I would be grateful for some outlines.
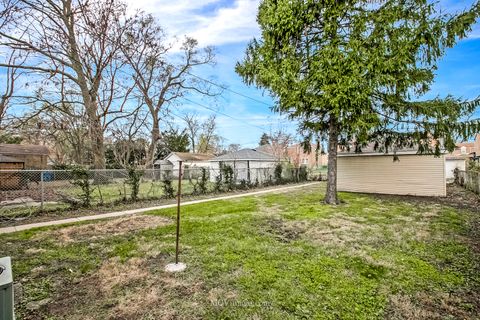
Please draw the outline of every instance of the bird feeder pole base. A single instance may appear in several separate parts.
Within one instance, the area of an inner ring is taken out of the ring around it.
[[[178,263],[171,263],[166,265],[165,267],[165,271],[168,272],[181,272],[185,270],[186,268],[186,264],[180,262]]]

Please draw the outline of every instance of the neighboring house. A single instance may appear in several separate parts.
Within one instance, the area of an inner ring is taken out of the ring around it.
[[[456,144],[455,150],[451,153],[448,155],[455,156],[466,156],[471,157],[471,158],[480,156],[480,133],[476,133],[474,141],[466,142],[461,142]]]
[[[454,171],[457,167],[460,170],[466,170],[466,164],[470,159],[474,159],[478,160],[480,156],[480,133],[475,135],[475,140],[471,142],[465,142],[457,143],[454,151],[446,155],[445,163],[446,177],[449,181],[450,180],[454,179]]]
[[[326,154],[322,154],[321,149],[316,152],[316,145],[311,144],[311,152],[305,152],[303,147],[300,143],[285,147],[278,145],[271,145],[269,144],[258,147],[254,150],[261,152],[267,153],[272,155],[276,157],[280,161],[287,161],[297,168],[301,166],[305,166],[309,168],[317,168],[328,165],[328,158]]]
[[[47,169],[47,164],[49,152],[48,148],[46,146],[36,145],[7,144],[6,144],[0,144],[0,155],[15,159],[24,164],[23,169]]]
[[[288,160],[287,147],[284,145],[274,143],[272,144],[268,144],[260,146],[255,148],[256,151],[266,153],[274,156],[277,160],[282,161]]]
[[[272,178],[275,166],[279,161],[274,155],[258,151],[255,149],[243,149],[238,151],[225,154],[210,160],[211,168],[210,180],[214,182],[221,173],[221,166],[228,165],[234,169],[235,175],[235,179],[237,182],[243,180],[253,182],[257,181],[262,182]]]
[[[342,151],[338,152],[337,175],[337,187],[339,191],[408,195],[425,196],[446,196],[445,155],[438,157],[431,155],[418,155],[417,150],[411,149],[403,149],[396,152],[399,160],[394,162],[393,153],[386,154],[373,151],[372,147],[363,148],[363,153],[358,153]]]
[[[210,167],[210,163],[209,160],[213,159],[215,155],[200,153],[195,153],[177,152],[173,152],[163,159],[165,161],[169,161],[173,166],[173,170],[175,171],[179,169],[179,161],[183,161],[183,168],[194,167]],[[154,163],[157,164],[157,161]]]
[[[291,162],[295,167],[306,166],[309,168],[317,168],[328,165],[328,155],[322,153],[320,148],[317,153],[316,149],[316,145],[311,145],[311,152],[305,152],[303,146],[300,144],[296,144],[287,148],[287,153],[290,164]]]

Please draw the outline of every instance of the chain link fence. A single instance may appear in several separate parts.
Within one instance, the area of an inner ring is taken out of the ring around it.
[[[454,172],[455,178],[455,182],[459,185],[480,195],[480,174],[479,172],[471,171],[455,170]]]
[[[174,169],[164,170],[157,169],[139,170],[135,169],[77,170],[0,170],[0,221],[25,216],[47,210],[87,206],[111,205],[116,203],[143,200],[161,200],[175,197],[177,193],[179,171]],[[307,181],[309,177],[307,170],[303,168],[298,169],[284,168],[280,171],[274,168],[266,168],[234,169],[230,167],[219,169],[196,167],[187,167],[182,170],[182,196],[200,195],[264,187],[274,185]],[[133,195],[136,188],[137,195]]]

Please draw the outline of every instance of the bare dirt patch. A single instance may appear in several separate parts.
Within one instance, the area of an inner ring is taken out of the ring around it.
[[[146,259],[135,257],[123,262],[117,257],[106,260],[99,269],[84,277],[77,279],[71,285],[58,287],[59,291],[53,303],[48,306],[50,314],[54,314],[60,318],[78,319],[188,319],[200,318],[194,314],[186,316],[179,314],[178,299],[182,299],[182,303],[191,304],[198,300],[193,298],[204,293],[203,283],[190,278],[164,272],[163,267],[166,262],[164,257]],[[75,286],[75,290],[68,290],[71,286]]]
[[[274,236],[278,241],[286,243],[299,239],[301,235],[306,231],[306,227],[302,221],[286,221],[280,218],[273,217],[268,219],[267,219],[263,229],[265,233],[274,235]]]
[[[480,212],[480,196],[464,188],[454,184],[447,184],[447,197],[429,197],[402,195],[373,194],[370,195],[377,199],[399,201],[415,204],[431,204],[444,205],[460,209],[467,209],[476,212]]]
[[[132,282],[140,281],[148,277],[149,273],[146,267],[146,260],[139,258],[131,258],[125,263],[121,263],[120,258],[115,258],[107,260],[98,271],[99,283],[101,291],[107,293],[111,293],[116,286],[124,286]]]
[[[47,231],[48,234],[53,236],[62,242],[71,242],[85,240],[91,240],[125,234],[130,232],[162,226],[172,223],[171,220],[163,217],[146,215],[135,215],[128,217],[110,220],[102,222],[94,222],[84,225],[66,227],[53,231]],[[40,233],[39,238],[46,234]]]
[[[386,313],[386,318],[394,320],[415,320],[463,319],[473,319],[480,314],[480,307],[478,301],[480,301],[480,294],[474,292],[444,293],[421,292],[411,296],[398,294],[390,297],[388,307]]]
[[[368,238],[367,234],[375,235],[378,234],[379,228],[377,225],[371,225],[364,223],[358,222],[346,216],[340,215],[335,215],[326,219],[321,219],[309,228],[305,233],[306,236],[314,242],[327,245],[342,246],[351,243],[356,243],[361,240],[365,240]]]

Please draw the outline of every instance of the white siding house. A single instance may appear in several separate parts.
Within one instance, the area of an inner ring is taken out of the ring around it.
[[[274,174],[274,169],[278,161],[275,156],[265,153],[257,151],[254,149],[243,149],[238,151],[225,154],[210,160],[211,168],[210,180],[214,182],[221,173],[220,166],[228,165],[233,168],[235,175],[235,180],[239,181],[243,180],[253,182],[258,181],[259,183],[273,178]]]
[[[394,161],[393,154],[388,154],[371,152],[367,153],[347,153],[339,152],[338,156],[337,177],[337,187],[339,191],[408,195],[425,196],[446,196],[445,157],[444,155],[437,157],[429,155],[417,155],[415,151],[407,151],[405,152],[397,152],[398,161]]]
[[[215,157],[211,154],[195,153],[177,152],[173,152],[163,159],[165,161],[169,161],[173,166],[173,170],[176,171],[179,169],[179,161],[183,161],[183,168],[202,167],[209,168],[210,164],[209,160]]]

